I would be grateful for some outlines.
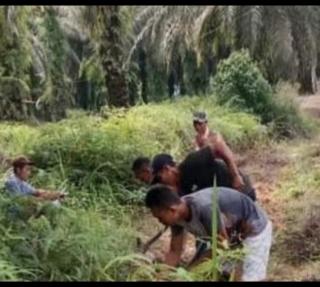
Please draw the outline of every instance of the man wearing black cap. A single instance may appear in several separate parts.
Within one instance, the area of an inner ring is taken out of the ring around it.
[[[27,182],[31,174],[31,167],[35,164],[25,157],[23,156],[15,159],[12,163],[13,169],[13,173],[6,179],[5,186],[7,190],[11,195],[22,196],[34,196],[44,200],[55,200],[63,198],[65,194],[58,192],[51,192],[39,189],[34,188],[29,184]]]
[[[184,161],[177,166],[170,154],[159,154],[154,157],[152,164],[152,168],[154,175],[158,178],[161,183],[168,185],[182,196],[186,195],[205,188],[213,186],[214,179],[216,176],[216,182],[217,186],[233,188],[232,175],[224,162],[216,159],[212,155],[211,147],[206,147],[191,153],[184,159]],[[256,196],[254,188],[252,187],[248,177],[244,176],[240,173],[240,175],[245,183],[243,187],[237,190],[242,192],[248,196],[254,201],[256,200]]]
[[[208,121],[207,116],[205,112],[195,112],[193,115],[193,125],[197,133],[194,143],[196,150],[198,150],[207,146],[210,147],[212,154],[214,157],[222,159],[226,164],[232,177],[232,188],[239,190],[239,189],[243,188],[244,184],[243,180],[237,167],[235,161],[234,156],[231,150],[224,140],[221,134],[211,131],[208,126]]]

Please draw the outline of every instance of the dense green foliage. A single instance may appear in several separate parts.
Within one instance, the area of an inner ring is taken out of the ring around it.
[[[128,188],[131,183],[130,167],[134,158],[140,155],[152,156],[160,152],[170,152],[179,160],[192,149],[191,144],[194,133],[191,123],[193,110],[206,110],[210,119],[210,126],[223,134],[231,145],[238,148],[247,147],[266,137],[266,128],[258,123],[256,118],[247,114],[218,106],[213,98],[202,99],[195,97],[194,98],[179,100],[174,103],[151,104],[132,108],[128,111],[122,110],[106,110],[101,112],[101,116],[87,116],[82,113],[71,113],[70,118],[56,123],[49,123],[36,128],[9,124],[1,127],[2,148],[10,155],[24,153],[32,157],[40,168],[47,171],[52,170],[64,180],[81,187],[87,187],[101,185],[114,187],[120,184]],[[43,174],[43,183],[52,181]]]
[[[314,129],[313,123],[301,114],[295,102],[298,88],[282,80],[299,83],[301,92],[315,93],[319,66],[317,56],[320,50],[318,45],[320,16],[319,8],[275,6],[193,6],[108,6],[0,6],[0,119],[7,121],[0,123],[0,176],[1,189],[8,170],[7,162],[12,158],[24,153],[37,163],[31,181],[34,186],[56,190],[67,190],[69,194],[61,209],[29,198],[9,199],[4,192],[0,196],[0,280],[74,281],[129,280],[213,280],[212,261],[206,262],[191,272],[155,264],[137,253],[136,239],[139,234],[134,225],[142,220],[144,189],[132,179],[131,162],[140,155],[151,157],[160,152],[171,153],[178,162],[190,151],[193,137],[192,112],[202,110],[208,114],[210,128],[221,133],[234,151],[244,151],[275,138],[302,136],[310,136]],[[310,244],[319,230],[308,225],[302,220],[291,233],[285,233],[280,245],[291,237],[290,246],[283,255],[296,263],[297,257],[288,255],[304,238],[299,235],[302,231],[311,233],[307,249],[301,247],[299,255],[320,256],[316,244]],[[236,262],[242,256],[241,252],[222,252],[218,249],[217,267],[219,271],[226,257]],[[288,186],[289,191],[299,197],[296,187]],[[311,181],[318,182],[318,174],[311,174]]]
[[[272,121],[272,110],[274,106],[272,96],[272,89],[269,83],[264,78],[258,68],[250,58],[248,52],[243,51],[231,54],[229,58],[218,65],[217,73],[214,79],[214,88],[220,102],[224,104],[230,101],[233,104],[249,111],[261,117],[263,124]]]
[[[219,103],[232,105],[261,117],[263,125],[272,123],[274,128],[273,131],[280,136],[292,137],[300,134],[306,136],[311,132],[312,128],[306,119],[301,115],[294,98],[294,91],[287,85],[280,84],[273,90],[271,86],[263,76],[256,65],[250,57],[247,51],[233,52],[229,58],[221,62],[218,66],[217,73],[214,78],[213,86]]]
[[[57,120],[65,117],[66,109],[74,107],[97,111],[104,105],[124,107],[142,102],[159,101],[167,98],[193,94],[202,95],[211,93],[210,85],[215,74],[220,61],[228,57],[232,51],[247,48],[251,57],[256,60],[267,80],[274,84],[281,80],[299,81],[301,89],[315,93],[318,43],[317,38],[319,19],[317,10],[304,5],[302,9],[271,6],[230,6],[226,7],[214,6],[196,6],[191,9],[186,6],[131,7],[121,6],[72,6],[68,7],[48,6],[17,7],[4,5],[0,9],[1,49],[0,74],[1,115],[2,119],[14,119],[21,120],[33,118],[49,120]],[[255,112],[262,116],[264,122],[273,117],[272,113],[266,115],[272,95],[261,77],[256,83],[262,91],[256,89],[246,93],[246,102],[254,102]],[[247,71],[243,65],[244,77],[254,77],[253,70]],[[262,99],[259,93],[270,94],[257,104],[256,99]],[[230,96],[226,93],[220,96],[229,101]],[[298,35],[305,35],[305,39],[299,40]]]
[[[152,156],[158,152],[170,152],[180,160],[191,147],[191,142],[194,132],[191,123],[193,109],[205,109],[210,117],[210,126],[223,133],[233,147],[247,147],[266,138],[266,129],[252,116],[219,106],[212,98],[202,99],[196,97],[171,103],[153,104],[136,107],[129,110],[104,110],[100,116],[88,116],[82,113],[71,113],[68,118],[58,123],[49,123],[35,126],[7,123],[1,124],[1,150],[5,151],[5,156],[13,157],[19,154],[26,154],[36,161],[36,168],[32,181],[35,186],[52,189],[66,189],[70,194],[63,205],[62,210],[38,203],[31,199],[11,200],[1,195],[1,247],[3,264],[6,264],[1,279],[45,280],[131,280],[145,279],[156,274],[155,267],[145,259],[134,258],[137,231],[134,231],[134,223],[142,212],[134,203],[140,203],[143,196],[132,179],[131,170],[132,161],[136,156],[143,155]],[[186,280],[186,274],[173,270],[171,277]],[[2,183],[6,174],[3,166]]]

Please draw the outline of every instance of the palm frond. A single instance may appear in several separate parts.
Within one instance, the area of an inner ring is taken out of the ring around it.
[[[257,44],[257,40],[261,31],[262,25],[262,16],[263,6],[237,6],[235,13],[235,27],[237,43],[237,48],[249,48],[250,51],[253,52]]]

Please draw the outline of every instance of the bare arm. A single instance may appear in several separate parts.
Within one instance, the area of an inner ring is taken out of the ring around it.
[[[210,138],[210,142],[209,145],[211,149],[211,150],[215,156],[224,160],[228,167],[231,174],[233,178],[233,187],[239,190],[244,184],[242,178],[236,165],[234,156],[231,150],[227,144],[225,142],[223,138],[220,134],[216,134]]]
[[[171,241],[170,246],[170,251],[166,254],[165,259],[165,264],[172,266],[177,266],[180,260],[182,254],[184,242],[185,232],[183,231],[178,234],[176,234],[172,233]]]
[[[58,192],[53,192],[41,189],[37,189],[35,193],[35,197],[36,196],[44,200],[54,200],[58,199],[62,197],[62,194]]]

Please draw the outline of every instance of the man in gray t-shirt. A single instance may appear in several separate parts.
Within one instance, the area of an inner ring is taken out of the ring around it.
[[[265,279],[270,248],[271,248],[272,230],[271,222],[268,219],[266,214],[258,205],[245,195],[233,189],[220,187],[218,190],[218,211],[217,215],[218,223],[218,234],[220,239],[228,240],[231,233],[236,230],[240,235],[243,240],[243,244],[247,251],[244,260],[242,276],[242,280],[247,281],[260,281]],[[150,188],[146,197],[146,206],[150,208],[153,214],[163,224],[172,226],[173,230],[170,252],[166,256],[165,263],[175,266],[178,264],[183,250],[184,234],[184,230],[188,231],[199,238],[208,239],[212,236],[212,188],[207,188],[181,198],[173,191],[169,187],[162,185],[156,185]]]

